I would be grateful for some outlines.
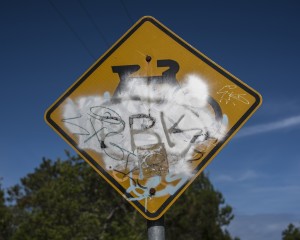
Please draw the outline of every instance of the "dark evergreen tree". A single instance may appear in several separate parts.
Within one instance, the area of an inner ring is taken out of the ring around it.
[[[282,233],[282,239],[285,240],[300,240],[300,228],[295,227],[293,224],[289,224],[287,228],[288,229],[285,229]]]
[[[12,223],[12,216],[11,209],[7,206],[5,204],[5,194],[1,186],[1,182],[0,184],[0,240],[5,240],[10,238],[12,233],[13,228]]]
[[[49,239],[53,240],[80,239],[92,240],[103,239],[115,240],[136,239],[145,239],[147,235],[146,228],[146,220],[83,160],[78,156],[72,156],[68,155],[68,159],[63,161],[59,159],[55,161],[44,159],[39,167],[22,179],[20,184],[12,187],[8,192],[11,207],[7,207],[2,199],[2,208],[7,212],[2,215],[8,216],[4,223],[5,229],[1,226],[1,234],[6,234],[4,239],[21,240],[42,240]],[[207,176],[201,174],[189,188],[170,209],[165,216],[166,224],[166,233],[167,239],[175,239],[228,240],[232,239],[229,233],[224,229],[233,218],[232,209],[229,205],[226,205],[222,194],[214,189]]]
[[[221,193],[215,190],[208,177],[203,174],[201,174],[187,190],[177,201],[173,207],[167,212],[167,218],[166,220],[168,239],[189,240],[199,239],[208,240],[228,240],[232,239],[227,231],[222,229],[228,225],[233,218],[232,209],[229,205],[224,205],[225,201]]]

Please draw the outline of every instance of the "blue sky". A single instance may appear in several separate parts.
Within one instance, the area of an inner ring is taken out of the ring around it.
[[[244,239],[280,239],[281,232],[290,221],[299,225],[300,219],[300,154],[298,145],[300,141],[300,83],[299,79],[300,31],[300,5],[298,1],[141,1],[123,1],[127,11],[119,0],[105,1],[89,0],[81,3],[77,1],[52,1],[60,13],[47,0],[39,1],[13,1],[2,3],[0,11],[0,38],[1,88],[0,103],[1,111],[0,139],[1,145],[0,174],[3,178],[2,185],[8,187],[18,182],[21,177],[34,170],[39,164],[43,156],[51,158],[64,157],[64,149],[72,150],[58,135],[47,126],[43,119],[45,110],[99,57],[142,16],[149,15],[154,17],[221,66],[260,92],[263,97],[263,105],[212,162],[207,169],[214,186],[223,193],[226,200],[233,207],[236,217],[229,229],[233,235],[237,235]],[[81,4],[87,9],[94,22],[88,17]]]

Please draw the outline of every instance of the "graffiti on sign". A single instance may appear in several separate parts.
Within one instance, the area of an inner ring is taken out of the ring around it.
[[[47,111],[45,117],[48,124],[56,131],[111,185],[121,194],[147,219],[155,220],[162,216],[224,146],[261,104],[261,98],[259,94],[192,47],[152,17],[145,17],[140,20],[64,93]]]
[[[179,66],[175,61],[169,60],[157,61],[157,66],[169,66],[168,70],[159,77],[129,77],[133,70],[139,70],[139,65],[125,66],[113,66],[112,71],[118,73],[121,81],[112,97],[108,91],[101,96],[83,96],[74,101],[69,98],[63,112],[62,121],[70,132],[78,136],[78,147],[82,149],[91,149],[101,154],[106,170],[114,172],[113,176],[119,181],[129,180],[130,186],[126,191],[133,196],[131,200],[139,200],[155,196],[171,195],[187,181],[193,175],[193,162],[200,161],[207,149],[212,147],[215,143],[223,137],[227,126],[227,116],[222,114],[220,106],[209,94],[209,89],[199,75],[187,75],[179,86],[175,76]],[[159,190],[153,191],[164,179],[165,186]]]
[[[251,103],[247,100],[246,95],[247,94],[237,93],[233,91],[237,89],[237,86],[235,85],[227,85],[225,86],[216,93],[221,96],[220,98],[220,102],[224,101],[225,103],[226,104],[231,103],[235,106],[236,106],[236,102],[238,102],[249,105]]]

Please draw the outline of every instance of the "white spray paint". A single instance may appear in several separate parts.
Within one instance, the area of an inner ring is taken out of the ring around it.
[[[216,123],[215,116],[208,104],[209,91],[207,85],[197,75],[189,75],[184,80],[181,86],[173,86],[165,84],[152,84],[139,78],[129,80],[127,86],[115,96],[111,98],[109,92],[101,96],[84,96],[74,100],[68,99],[63,112],[63,120],[69,131],[78,136],[78,147],[84,149],[91,149],[101,154],[103,159],[106,170],[114,170],[125,174],[131,171],[130,186],[127,191],[137,196],[131,200],[139,200],[149,197],[149,189],[158,186],[162,178],[169,184],[163,190],[156,192],[155,196],[161,196],[174,193],[179,188],[192,176],[192,170],[189,161],[193,158],[194,150],[199,144],[204,145],[209,143],[208,139],[215,139],[220,140],[225,134],[228,120],[225,114],[221,123]],[[166,162],[161,164],[160,168],[169,168],[163,173],[157,173],[158,169],[153,168],[154,164],[147,163],[148,154],[154,154],[162,156],[166,154],[165,158]],[[132,172],[139,171],[138,177],[147,182],[142,188],[133,181],[134,177]],[[171,183],[179,179],[179,183],[175,185]],[[141,154],[147,158],[142,159]]]

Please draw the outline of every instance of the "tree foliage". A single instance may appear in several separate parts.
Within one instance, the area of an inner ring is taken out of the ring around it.
[[[11,236],[12,232],[12,217],[11,210],[5,204],[4,192],[1,187],[1,183],[0,185],[0,240],[4,240],[9,238]]]
[[[0,239],[27,240],[54,239],[52,240],[79,239],[93,240],[108,239],[116,240],[135,239],[145,239],[147,235],[146,230],[146,220],[106,182],[78,156],[71,156],[67,153],[68,159],[63,161],[59,159],[54,161],[45,158],[37,169],[32,173],[21,179],[21,183],[12,187],[8,191],[10,206],[4,205],[4,194],[1,190],[0,199],[0,216],[1,220],[0,225]],[[228,240],[232,239],[230,235],[224,228],[233,219],[232,208],[225,204],[222,194],[214,189],[207,176],[202,174],[197,179],[169,210],[165,217],[167,239],[175,239]]]
[[[231,238],[228,232],[222,230],[222,227],[228,225],[233,218],[232,209],[229,205],[224,205],[224,199],[221,193],[214,190],[213,186],[207,177],[202,173],[192,185],[167,213],[166,226],[169,239],[187,240],[198,239],[212,240],[215,239],[231,239]]]
[[[282,239],[285,240],[300,240],[300,228],[296,228],[293,224],[289,224],[287,228],[288,229],[285,229],[282,233]]]

